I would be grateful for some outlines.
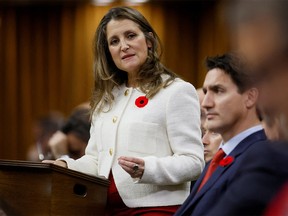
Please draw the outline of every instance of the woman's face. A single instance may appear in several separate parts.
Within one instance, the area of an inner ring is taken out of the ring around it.
[[[121,20],[111,20],[107,25],[107,38],[109,50],[111,54],[113,60],[115,64],[119,69],[128,72],[128,78],[135,76],[138,72],[140,68],[146,60],[148,55],[148,47],[151,47],[151,45],[147,44],[146,39],[144,34],[136,23],[128,19]]]

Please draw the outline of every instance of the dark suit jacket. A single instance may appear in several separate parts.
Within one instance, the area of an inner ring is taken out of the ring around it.
[[[219,166],[210,178],[197,194],[197,190],[207,170],[209,164],[208,163],[203,172],[195,184],[189,196],[183,204],[178,210],[175,214],[175,216],[180,216],[196,215],[194,216],[202,215],[206,215],[209,211],[217,202],[224,193],[229,186],[232,181],[236,178],[235,174],[239,167],[247,150],[257,143],[266,140],[266,136],[263,129],[254,133],[242,140],[230,154],[230,156],[234,157],[234,161],[230,164],[223,167]]]
[[[219,216],[262,215],[265,211],[266,208],[288,179],[288,142],[276,142],[269,141],[253,146],[246,155],[234,181],[229,186],[229,190],[226,191],[220,199],[218,203],[212,207],[207,215]]]

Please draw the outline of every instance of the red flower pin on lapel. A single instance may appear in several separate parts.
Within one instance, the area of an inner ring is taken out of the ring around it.
[[[147,99],[146,96],[142,96],[138,97],[135,101],[135,105],[140,108],[141,108],[147,105],[148,101],[148,97]]]
[[[219,165],[224,167],[229,165],[234,161],[234,157],[230,156],[225,157],[227,158],[222,159],[219,163]]]

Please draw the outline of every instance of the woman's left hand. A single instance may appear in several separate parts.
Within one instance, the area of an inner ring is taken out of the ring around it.
[[[144,172],[145,167],[145,163],[143,159],[131,157],[122,156],[118,158],[118,164],[133,178],[141,178]]]

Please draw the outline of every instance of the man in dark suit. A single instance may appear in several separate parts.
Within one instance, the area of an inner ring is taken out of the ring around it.
[[[218,200],[216,204],[208,208],[207,215],[216,216],[238,216],[263,215],[268,205],[287,180],[288,172],[287,163],[288,165],[288,147],[287,142],[278,141],[272,142],[267,141],[260,144],[256,144],[251,147],[240,165],[240,168],[236,174],[238,176],[229,185],[227,189]],[[287,215],[288,212],[282,215],[278,215],[274,212],[273,216],[280,216]]]
[[[287,188],[288,180],[288,93],[288,21],[288,0],[254,0],[246,1],[238,0],[232,8],[230,20],[235,20],[232,23],[233,35],[236,36],[233,41],[245,56],[253,67],[252,75],[257,78],[257,85],[260,93],[260,97],[258,101],[258,106],[261,112],[268,130],[272,129],[277,132],[277,139],[282,141],[273,141],[262,143],[260,148],[254,145],[244,159],[237,173],[237,178],[229,185],[229,189],[222,196],[214,207],[212,207],[207,215],[220,216],[254,215],[277,216],[288,215],[288,192]]]
[[[210,167],[214,166],[214,160],[218,152],[214,157],[211,162],[207,164],[203,172],[195,184],[189,196],[175,214],[176,216],[185,215],[207,215],[210,209],[214,207],[220,198],[225,192],[229,188],[230,182],[237,178],[236,173],[245,155],[251,147],[256,146],[260,147],[261,143],[267,138],[261,125],[256,107],[256,103],[258,98],[258,90],[254,87],[254,83],[246,73],[246,65],[242,57],[234,53],[228,53],[221,56],[210,57],[206,59],[206,64],[208,71],[203,86],[203,90],[205,94],[202,105],[206,113],[206,122],[208,129],[222,135],[223,142],[220,146],[219,152],[224,151],[224,158],[219,160],[219,165],[208,180],[204,183],[205,175],[210,172]]]

